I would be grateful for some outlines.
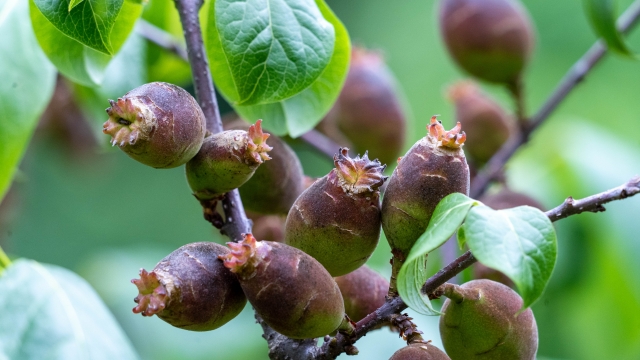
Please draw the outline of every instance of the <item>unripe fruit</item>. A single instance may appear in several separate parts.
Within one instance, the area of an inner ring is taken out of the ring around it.
[[[455,103],[456,120],[461,123],[467,136],[464,149],[467,157],[475,164],[480,166],[487,162],[500,148],[508,139],[515,130],[513,119],[505,113],[501,106],[484,94],[476,84],[468,81],[464,81],[455,84],[449,88],[449,98]]]
[[[415,242],[425,231],[437,204],[446,196],[452,193],[457,192],[468,194],[469,186],[469,171],[464,154],[461,148],[465,137],[464,132],[460,132],[461,128],[459,123],[450,131],[446,132],[434,115],[428,128],[429,134],[417,142],[402,158],[393,173],[386,189],[382,204],[382,227],[394,254],[401,253],[406,256]]]
[[[313,258],[301,251],[285,244],[266,241],[258,241],[250,234],[246,234],[244,240],[239,243],[228,243],[232,253],[220,257],[224,260],[224,265],[236,274],[249,301],[266,323],[278,332],[291,338],[313,338],[327,335],[339,328],[345,318],[343,302],[338,286],[326,270]]]
[[[468,282],[460,286],[449,284],[445,285],[445,294],[448,298],[443,305],[442,310],[443,314],[440,319],[440,331],[444,347],[451,359],[456,360],[490,359],[495,360],[534,360],[538,345],[537,324],[530,308],[520,313],[523,303],[519,295],[510,288],[502,284],[488,280],[481,279]]]
[[[304,176],[301,163],[294,151],[281,139],[275,136],[271,136],[268,141],[272,149],[269,153],[271,160],[258,167],[252,177],[238,189],[245,209],[261,214],[286,215],[294,202],[304,189]],[[225,125],[226,129],[245,129],[250,125],[241,120],[237,120]]]
[[[399,156],[405,141],[406,125],[406,115],[400,99],[396,80],[379,53],[355,47],[352,52],[350,67],[348,75],[342,90],[335,104],[318,128],[322,132],[340,144],[352,147],[356,153],[363,153],[368,150],[371,158],[378,158],[383,163],[389,163],[395,160]]]
[[[335,280],[339,287],[343,297],[346,313],[352,321],[357,322],[383,305],[389,288],[389,282],[383,277],[365,265],[363,265],[354,271],[342,276],[336,277]]]
[[[138,305],[133,309],[133,313],[140,313],[144,316],[156,315],[168,323],[179,328],[196,331],[206,331],[215,329],[225,324],[239,314],[246,304],[246,298],[235,275],[225,268],[219,257],[230,252],[227,248],[219,244],[208,242],[199,242],[185,245],[176,250],[159,262],[151,273],[141,268],[140,279],[131,280],[137,286],[140,293],[134,300]]]
[[[259,165],[270,158],[267,153],[272,149],[265,141],[270,135],[262,132],[260,119],[246,131],[242,130],[230,130],[208,136],[196,156],[186,164],[186,178],[195,197],[200,200],[214,200],[226,193],[243,185],[254,173]]]
[[[344,275],[363,265],[373,252],[378,242],[380,233],[380,202],[378,189],[387,178],[381,174],[385,167],[378,160],[370,161],[366,153],[363,157],[350,158],[347,154],[348,149],[342,148],[334,158],[335,168],[327,175],[317,180],[298,197],[288,215],[285,226],[285,243],[302,250],[316,259],[334,276]]]
[[[103,124],[103,132],[112,136],[111,145],[118,145],[127,155],[144,164],[157,168],[172,168],[182,165],[194,157],[202,145],[205,134],[205,117],[200,107],[194,98],[186,91],[178,86],[161,82],[156,82],[143,85],[130,91],[116,101],[109,100],[111,107],[106,109],[109,119]]]
[[[523,6],[516,0],[442,0],[440,6],[439,20],[442,36],[449,52],[458,65],[475,77],[491,82],[502,83],[512,85],[516,83],[529,59],[533,50],[535,40],[529,16]]]
[[[389,360],[450,360],[449,356],[439,349],[428,342],[416,342],[407,346],[396,351]]]

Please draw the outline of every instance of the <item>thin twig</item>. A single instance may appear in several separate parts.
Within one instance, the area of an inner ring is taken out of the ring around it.
[[[299,137],[317,150],[321,153],[332,159],[334,156],[342,146],[338,144],[330,138],[316,130],[312,129]]]
[[[185,47],[182,42],[177,39],[176,37],[162,29],[150,23],[143,19],[139,19],[136,24],[135,30],[137,34],[160,47],[165,49],[176,55],[186,61],[188,61],[188,55]]]
[[[207,130],[212,133],[217,133],[223,131],[223,129],[212,78],[209,68],[204,46],[198,13],[204,0],[175,0],[175,5],[178,10],[183,28],[189,62],[191,66],[196,96],[207,121]],[[237,188],[226,194],[222,202],[222,206],[225,214],[225,223],[222,228],[222,232],[234,241],[242,240],[242,234],[251,232],[251,224],[246,216]]]
[[[482,171],[478,173],[474,179],[470,193],[471,198],[477,198],[482,195],[492,180],[500,174],[505,164],[517,150],[529,140],[531,133],[540,126],[566,97],[584,78],[603,57],[606,53],[606,47],[600,39],[572,66],[553,92],[539,110],[515,137],[511,139],[491,158]],[[618,26],[621,32],[625,33],[635,26],[640,18],[640,0],[636,0],[618,19]]]

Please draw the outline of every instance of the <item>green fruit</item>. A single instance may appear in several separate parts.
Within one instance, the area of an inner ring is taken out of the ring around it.
[[[140,279],[131,280],[138,288],[139,294],[134,301],[139,304],[133,309],[133,313],[140,313],[144,316],[151,316],[155,314],[160,318],[173,326],[187,330],[198,331],[213,330],[225,324],[239,314],[244,307],[247,300],[236,277],[225,267],[219,256],[230,253],[227,248],[219,244],[208,242],[199,242],[185,245],[176,250],[159,262],[151,273],[141,268]]]
[[[386,297],[389,287],[389,282],[383,277],[365,265],[363,265],[354,271],[342,276],[336,277],[335,280],[339,287],[343,297],[346,313],[352,321],[356,322],[373,312],[385,303]]]
[[[304,176],[301,163],[294,151],[281,139],[276,136],[271,136],[268,141],[272,149],[269,153],[271,160],[258,167],[252,177],[238,189],[245,209],[254,212],[265,215],[269,214],[286,216],[294,202],[304,189]],[[239,119],[224,125],[226,129],[247,129],[249,124]]]
[[[523,303],[519,295],[509,287],[493,281],[481,279],[468,282],[460,286],[449,284],[445,285],[445,294],[448,298],[442,308],[443,314],[440,319],[440,332],[444,347],[451,359],[456,360],[491,359],[496,360],[533,360],[537,351],[538,343],[537,324],[530,308],[520,313]]]
[[[406,115],[399,92],[396,80],[379,53],[356,47],[352,52],[350,67],[347,78],[335,105],[317,128],[340,144],[351,147],[356,153],[363,153],[368,150],[370,158],[377,158],[384,164],[394,162],[400,154],[404,145],[406,129]]]
[[[450,360],[450,358],[442,351],[436,347],[427,342],[417,342],[409,345],[396,351],[389,360]]]
[[[316,259],[334,276],[344,275],[363,265],[373,252],[378,242],[380,234],[380,211],[379,188],[387,178],[381,174],[385,167],[376,160],[370,161],[366,153],[363,157],[350,158],[347,154],[348,149],[342,148],[334,158],[335,168],[327,175],[317,180],[298,197],[288,215],[285,226],[285,243],[302,250]]]
[[[455,105],[456,119],[465,128],[466,138],[464,150],[468,159],[472,160],[474,164],[481,166],[489,160],[502,146],[516,129],[513,119],[505,113],[501,106],[484,94],[477,85],[471,82],[465,81],[454,84],[449,90],[449,96]]]
[[[186,91],[178,86],[161,82],[156,82],[143,85],[130,91],[116,101],[110,100],[111,107],[106,110],[110,118],[103,124],[103,132],[112,136],[111,143],[120,147],[127,155],[144,164],[157,168],[172,168],[184,164],[196,155],[202,145],[205,133],[205,117],[200,107],[194,98]]]
[[[531,23],[528,14],[522,5],[516,0],[442,0],[440,4],[440,10],[439,19],[441,32],[450,54],[460,67],[475,77],[491,82],[510,84],[515,84],[520,76],[532,53],[535,41]]]
[[[232,253],[221,257],[224,261],[224,265],[237,275],[243,290],[255,310],[269,326],[285,336],[298,339],[320,337],[331,333],[338,329],[345,320],[343,301],[339,288],[331,276],[315,259],[301,251],[285,244],[266,241],[258,241],[250,234],[246,234],[244,240],[238,243],[227,243]]]
[[[207,137],[197,155],[187,163],[185,169],[188,183],[195,197],[202,201],[219,199],[224,194],[239,187],[249,180],[261,163],[270,159],[268,153],[272,148],[266,144],[266,140],[270,135],[262,132],[260,119],[254,124],[247,131],[241,130],[228,130]]]
[[[464,154],[461,147],[465,137],[464,132],[460,132],[460,123],[452,131],[446,132],[434,115],[429,126],[429,134],[417,142],[402,158],[393,173],[386,189],[382,203],[382,227],[393,252],[399,256],[398,252],[406,256],[415,242],[425,231],[437,204],[446,196],[452,193],[457,192],[468,194],[469,188],[469,171]]]

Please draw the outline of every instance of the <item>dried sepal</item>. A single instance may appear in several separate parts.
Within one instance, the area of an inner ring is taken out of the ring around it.
[[[433,140],[437,142],[438,146],[440,146],[452,149],[457,149],[461,147],[464,143],[466,139],[466,135],[461,129],[461,125],[458,121],[452,130],[446,131],[439,120],[437,120],[437,116],[435,114],[431,119],[430,123],[427,127],[429,135]]]
[[[139,293],[134,300],[138,305],[132,309],[134,313],[140,313],[144,316],[151,316],[161,312],[166,307],[167,290],[163,284],[159,280],[157,275],[154,271],[148,272],[144,269],[141,269],[139,274],[141,279],[132,279],[131,282],[138,288]]]
[[[261,126],[262,119],[257,120],[255,125],[251,125],[248,130],[248,137],[246,154],[252,158],[256,163],[261,163],[264,161],[272,159],[267,153],[273,149],[271,146],[267,145],[266,140],[269,138],[270,134],[264,133]]]
[[[265,257],[269,250],[269,245],[265,243],[257,241],[255,237],[250,233],[246,233],[242,241],[238,242],[228,242],[227,244],[231,250],[230,253],[218,256],[224,262],[224,266],[228,268],[232,272],[237,273],[247,271],[252,271],[259,262]]]
[[[357,194],[376,191],[384,182],[389,177],[383,176],[383,172],[386,166],[381,164],[377,159],[370,160],[366,151],[363,157],[357,156],[351,159],[348,155],[348,148],[340,148],[339,153],[334,156],[334,162],[340,185],[346,192]]]
[[[117,101],[109,100],[111,106],[105,110],[110,117],[103,125],[103,133],[107,134],[112,136],[111,145],[122,147],[126,145],[133,145],[140,139],[148,139],[150,135],[157,125],[157,119],[155,112],[165,115],[164,111],[153,104],[149,99],[142,97],[127,97],[118,99]]]

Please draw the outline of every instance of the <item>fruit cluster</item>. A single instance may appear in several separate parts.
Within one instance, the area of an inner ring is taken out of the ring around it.
[[[263,132],[260,119],[253,126],[238,119],[225,123],[225,131],[214,135],[206,132],[203,112],[190,94],[176,86],[159,82],[144,85],[111,102],[103,132],[112,136],[112,142],[136,160],[159,169],[185,165],[187,181],[192,193],[203,205],[223,199],[227,192],[238,188],[245,207],[255,220],[254,234],[248,233],[225,246],[209,242],[192,243],[181,247],[159,262],[151,272],[141,270],[139,279],[132,280],[139,290],[134,311],[145,316],[155,315],[176,327],[197,331],[214,330],[234,318],[248,301],[265,323],[278,332],[293,339],[315,338],[338,332],[354,334],[354,321],[360,321],[396,295],[394,285],[364,265],[376,247],[383,229],[392,251],[394,270],[404,262],[413,245],[428,226],[437,204],[450,193],[469,193],[471,173],[463,147],[476,167],[484,164],[516,130],[511,118],[469,81],[452,86],[449,93],[456,106],[457,122],[448,132],[435,115],[431,118],[424,135],[400,158],[391,176],[384,176],[386,165],[368,155],[369,146],[383,144],[389,147],[377,155],[387,162],[395,159],[404,139],[405,117],[396,94],[395,85],[380,56],[358,48],[342,95],[319,129],[363,153],[351,158],[346,147],[339,148],[333,159],[334,167],[327,175],[310,183],[306,182],[299,159],[284,140]],[[395,353],[391,359],[534,359],[537,348],[537,328],[530,309],[523,311],[521,298],[510,288],[489,280],[478,280],[461,285],[445,284],[442,293],[449,298],[442,307],[441,332],[446,354],[418,336],[407,337],[408,346]],[[520,7],[510,0],[490,0],[485,10],[470,0],[443,0],[441,14],[444,39],[456,61],[468,72],[485,80],[512,84],[518,81],[532,45],[530,26]],[[487,34],[466,42],[470,27],[485,23]],[[513,26],[507,35],[499,33],[494,23],[508,20]],[[413,329],[410,318],[404,317],[401,322]],[[253,236],[263,230],[264,236]]]

